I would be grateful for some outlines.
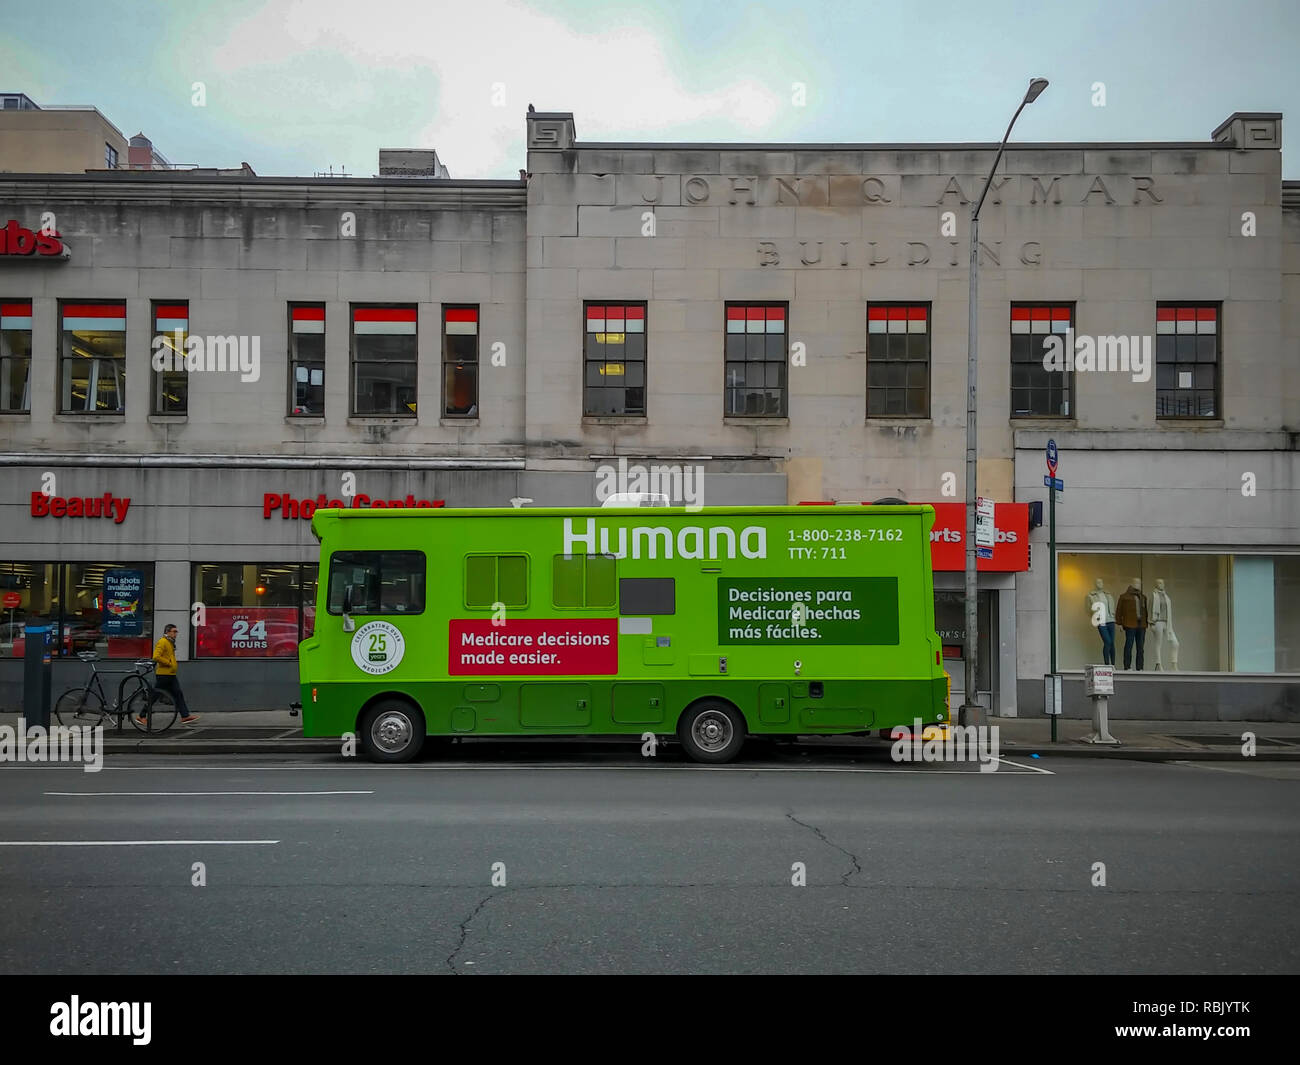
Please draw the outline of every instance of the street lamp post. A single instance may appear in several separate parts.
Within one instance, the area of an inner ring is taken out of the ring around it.
[[[964,699],[958,722],[963,725],[984,725],[984,713],[977,696],[978,615],[977,604],[977,548],[975,540],[977,484],[977,389],[979,214],[1015,122],[1026,105],[1034,101],[1049,84],[1046,78],[1034,78],[1007,128],[981,192],[973,208],[971,219],[969,280],[966,448],[966,471],[965,596],[966,626]]]

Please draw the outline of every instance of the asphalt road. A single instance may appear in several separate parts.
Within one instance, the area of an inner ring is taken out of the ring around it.
[[[763,752],[738,767],[694,768],[668,752],[650,764],[624,749],[495,746],[397,768],[324,757],[111,758],[98,775],[72,767],[0,766],[0,971],[7,973],[615,973],[644,972],[1275,973],[1300,971],[1300,766],[1292,764],[1151,764],[1062,758],[1003,764],[991,774],[966,766],[897,766],[883,756],[788,749]],[[806,886],[795,886],[797,863],[804,863]]]

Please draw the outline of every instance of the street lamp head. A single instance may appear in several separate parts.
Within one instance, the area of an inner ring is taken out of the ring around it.
[[[1043,78],[1034,78],[1031,81],[1024,99],[1025,104],[1034,102],[1037,98],[1047,87],[1049,83],[1047,79]]]

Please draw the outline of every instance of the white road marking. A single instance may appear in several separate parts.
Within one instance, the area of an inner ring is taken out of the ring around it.
[[[0,841],[0,847],[72,847],[95,846],[171,846],[182,845],[191,846],[200,845],[204,846],[221,845],[267,845],[278,844],[280,840],[116,840],[112,841]]]
[[[352,795],[375,795],[373,790],[348,790],[346,791],[182,791],[100,792],[69,792],[47,791],[42,794],[48,796],[77,797],[135,796],[144,797],[185,796],[325,796]]]
[[[1048,775],[1056,775],[1053,771],[1047,770],[1040,767],[1029,765],[1024,765],[999,757],[999,761],[1004,764]]]

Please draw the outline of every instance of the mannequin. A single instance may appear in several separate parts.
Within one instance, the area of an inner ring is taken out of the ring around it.
[[[1165,581],[1157,578],[1151,600],[1151,628],[1154,645],[1155,669],[1160,670],[1165,668],[1162,662],[1162,652],[1167,649],[1169,661],[1168,669],[1177,671],[1179,644],[1172,622],[1172,601],[1165,589]]]
[[[1095,581],[1095,590],[1088,593],[1085,601],[1089,616],[1089,622],[1097,628],[1102,644],[1103,664],[1113,665],[1115,661],[1115,605],[1113,597],[1105,591],[1103,579],[1099,578]]]
[[[1126,590],[1119,598],[1116,609],[1116,620],[1125,631],[1124,660],[1124,669],[1130,670],[1134,645],[1136,645],[1136,669],[1141,672],[1144,668],[1144,646],[1146,631],[1150,623],[1150,610],[1146,596],[1141,592],[1141,578],[1133,577]]]

